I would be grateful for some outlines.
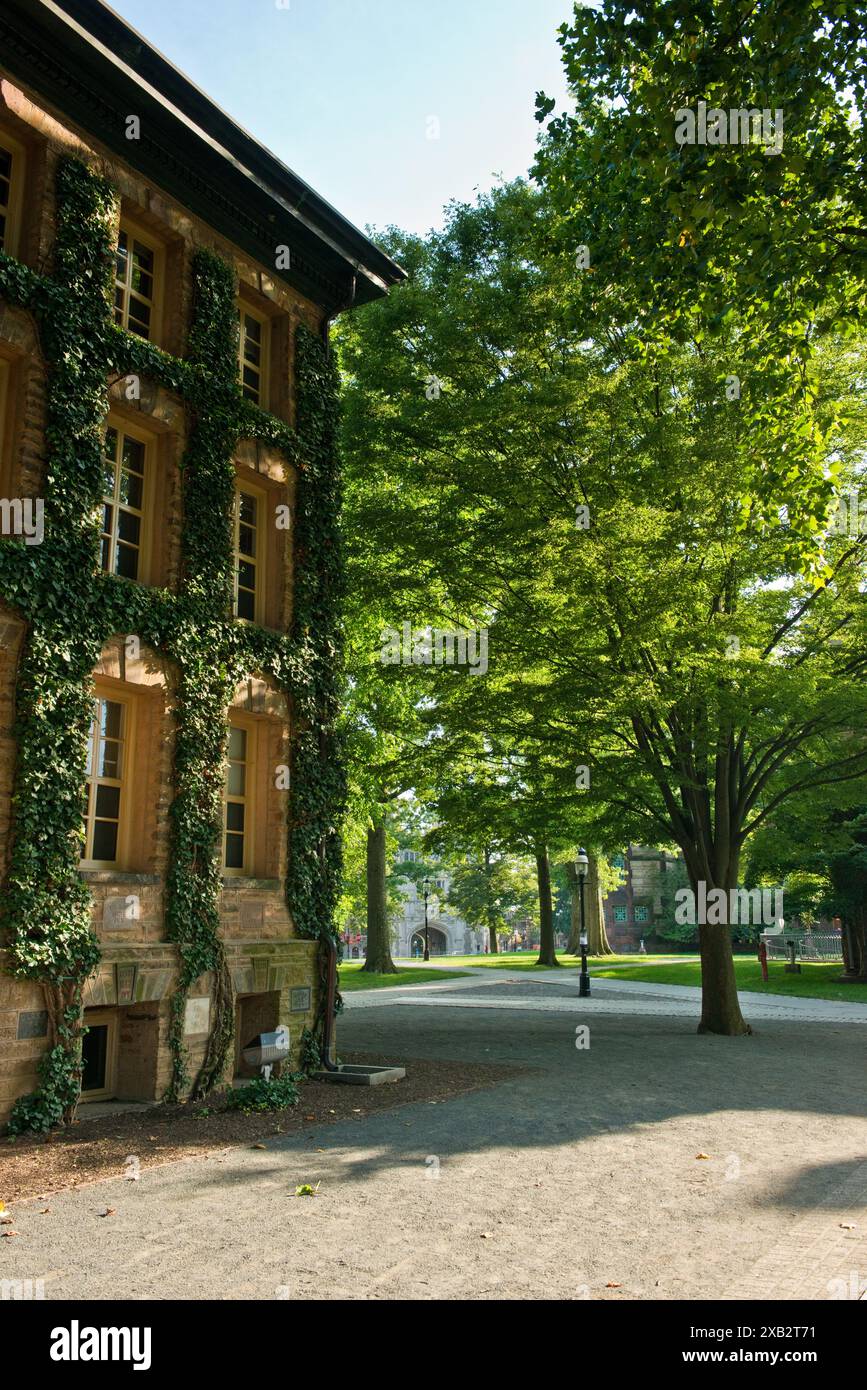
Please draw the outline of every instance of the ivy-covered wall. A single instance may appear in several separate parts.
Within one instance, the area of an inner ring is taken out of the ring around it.
[[[223,771],[229,702],[240,678],[255,671],[286,692],[293,717],[286,898],[298,933],[323,940],[333,935],[344,777],[337,726],[342,578],[338,523],[340,488],[336,449],[336,379],[325,343],[303,325],[296,330],[296,430],[245,400],[237,381],[237,326],[232,269],[212,252],[195,252],[194,301],[186,358],[176,358],[114,325],[111,312],[117,194],[79,160],[64,157],[57,172],[55,274],[46,278],[0,252],[0,297],[34,315],[47,372],[43,542],[37,546],[6,538],[0,541],[0,593],[28,625],[16,689],[16,772],[10,869],[0,899],[0,920],[14,976],[41,983],[52,1028],[37,1090],[16,1103],[9,1126],[15,1132],[46,1129],[71,1118],[80,1093],[82,989],[99,962],[99,944],[91,925],[90,894],[79,873],[87,741],[92,705],[92,674],[107,639],[128,633],[168,657],[177,673],[174,775],[165,930],[178,949],[179,975],[172,1003],[173,1076],[166,1098],[207,1093],[222,1077],[233,1036],[235,999],[219,929]],[[102,483],[101,450],[111,376],[145,377],[183,398],[189,424],[183,472],[182,572],[177,592],[146,588],[98,569]],[[297,469],[293,630],[285,635],[232,620],[231,518],[237,445],[240,439],[256,439],[279,451]],[[191,1078],[182,1037],[185,1003],[191,984],[208,971],[214,980],[211,1030],[203,1063]],[[316,1058],[316,1036],[306,1038],[307,1055]]]

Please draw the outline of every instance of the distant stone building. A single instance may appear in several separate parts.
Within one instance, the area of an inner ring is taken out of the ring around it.
[[[485,932],[480,928],[472,928],[458,916],[450,911],[447,904],[450,876],[444,871],[438,871],[432,876],[428,904],[428,931],[431,956],[462,954],[483,954],[485,950]],[[421,956],[424,950],[424,924],[425,920],[423,891],[413,880],[406,878],[401,881],[400,888],[404,901],[396,926],[396,941],[394,949],[397,955],[406,957]],[[417,862],[422,857],[413,850],[403,849],[398,852],[398,863]]]
[[[613,862],[625,875],[625,884],[604,896],[603,906],[605,925],[610,944],[615,951],[626,953],[639,950],[642,939],[649,950],[651,941],[656,941],[656,929],[662,918],[662,893],[665,877],[680,861],[680,856],[641,846],[630,846],[624,855],[615,856]]]

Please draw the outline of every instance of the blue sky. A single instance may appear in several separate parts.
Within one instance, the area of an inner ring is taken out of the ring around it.
[[[475,188],[489,188],[499,173],[510,178],[527,171],[538,129],[533,114],[535,92],[540,88],[559,98],[565,91],[555,34],[558,25],[571,16],[571,0],[292,0],[282,9],[283,0],[110,0],[116,10],[237,120],[358,226],[395,224],[420,233],[441,222],[443,205],[451,198],[470,199]],[[428,138],[431,116],[439,121],[439,139]]]

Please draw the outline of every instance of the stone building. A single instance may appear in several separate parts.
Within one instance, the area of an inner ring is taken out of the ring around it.
[[[269,151],[258,144],[122,20],[96,0],[4,0],[0,21],[0,247],[7,258],[0,273],[37,299],[57,275],[58,170],[72,157],[113,189],[109,230],[115,247],[112,321],[123,334],[121,354],[161,368],[106,378],[100,432],[102,459],[101,535],[93,580],[126,587],[123,603],[134,609],[129,585],[157,594],[169,621],[181,601],[208,604],[196,582],[185,505],[197,482],[181,468],[197,419],[183,382],[202,383],[210,364],[174,369],[190,361],[197,253],[213,253],[235,276],[237,394],[252,406],[250,434],[234,447],[234,489],[227,512],[213,519],[214,549],[231,540],[232,602],[225,621],[257,650],[292,629],[296,597],[321,555],[292,545],[299,497],[299,467],[279,442],[297,427],[297,345],[304,330],[321,344],[336,313],[385,294],[403,275],[399,268]],[[91,729],[80,790],[84,816],[80,876],[89,891],[100,962],[84,986],[83,1098],[150,1100],[162,1096],[172,1075],[172,1003],[178,984],[179,949],[167,932],[167,897],[172,879],[179,671],[174,659],[141,636],[122,629],[109,634],[91,668]],[[219,929],[234,1013],[226,1076],[243,1072],[239,1048],[261,1029],[288,1024],[296,1062],[301,1031],[315,1020],[318,1001],[317,942],[299,934],[287,881],[291,812],[302,785],[295,779],[292,694],[283,682],[255,667],[242,672],[226,702],[227,759],[201,774],[223,788],[223,828],[218,886]],[[0,489],[4,541],[25,563],[38,548],[44,496],[46,551],[59,540],[49,529],[62,479],[47,477],[57,441],[47,434],[56,370],[34,314],[0,293]],[[22,661],[31,677],[39,668],[38,629],[4,589],[0,603],[0,865],[4,879],[22,833],[17,802]],[[9,973],[9,951],[0,950],[0,1122],[37,1080],[37,1063],[54,1041],[50,995],[37,980]],[[215,974],[207,970],[185,990],[181,1025],[193,1075],[214,1042]],[[195,561],[207,573],[207,525]],[[52,810],[51,780],[43,793]]]
[[[449,874],[444,870],[437,870],[432,876],[428,899],[428,935],[431,956],[485,953],[485,932],[480,928],[473,928],[450,909],[448,904]],[[401,878],[400,889],[403,901],[394,926],[395,953],[401,957],[416,957],[423,954],[425,933],[424,893],[412,878]],[[398,852],[398,865],[420,857],[415,851],[403,849]]]
[[[616,952],[638,951],[642,940],[648,950],[655,939],[655,930],[662,915],[663,908],[661,895],[664,884],[664,875],[671,872],[679,860],[679,856],[643,846],[629,846],[625,854],[615,857],[613,863],[625,876],[624,884],[604,896],[603,905],[605,925],[609,943]],[[670,949],[671,943],[662,942],[663,949]]]

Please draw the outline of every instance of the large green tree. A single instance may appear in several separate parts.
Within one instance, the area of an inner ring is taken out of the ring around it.
[[[632,352],[653,355],[675,343],[698,341],[724,374],[739,376],[742,428],[752,439],[752,468],[746,493],[750,524],[775,525],[778,505],[788,505],[791,555],[807,566],[815,564],[814,525],[829,499],[833,476],[815,408],[814,348],[819,327],[848,331],[862,319],[867,296],[867,220],[863,193],[867,147],[867,11],[827,0],[662,0],[637,6],[630,0],[602,0],[591,8],[575,4],[573,22],[561,25],[560,41],[572,99],[561,112],[541,93],[536,116],[546,125],[534,171],[545,187],[551,241],[564,257],[586,244],[592,272],[576,276],[572,299],[576,313],[621,336]]]
[[[368,475],[387,515],[388,542],[402,572],[436,579],[460,611],[488,624],[490,670],[455,684],[436,711],[443,728],[473,730],[524,758],[583,823],[595,822],[601,843],[676,843],[694,885],[730,890],[738,884],[742,848],[750,836],[788,796],[865,774],[864,609],[860,589],[864,536],[822,536],[825,481],[812,500],[813,577],[801,573],[802,534],[784,512],[770,527],[756,443],[770,437],[764,421],[723,388],[750,349],[737,322],[721,326],[717,351],[705,351],[700,313],[677,342],[661,339],[651,353],[637,354],[628,335],[576,300],[574,269],[551,242],[548,194],[519,183],[451,211],[445,231],[414,247],[409,286],[353,318],[348,353]],[[864,372],[859,342],[841,343],[825,332],[812,349],[811,384],[791,422],[793,458],[815,477],[817,441],[823,441],[822,478],[852,478],[863,438],[863,420],[841,409]],[[701,925],[703,993],[701,1030],[743,1033],[728,931]]]

